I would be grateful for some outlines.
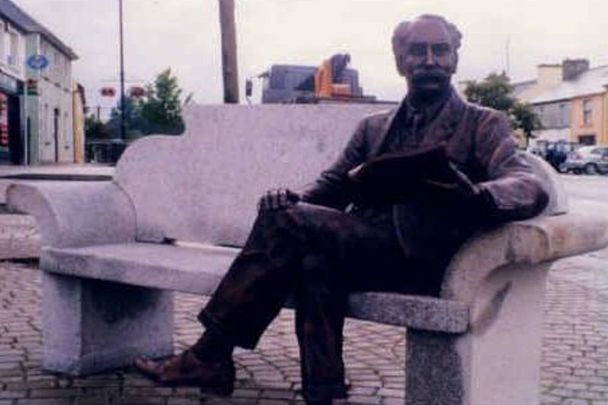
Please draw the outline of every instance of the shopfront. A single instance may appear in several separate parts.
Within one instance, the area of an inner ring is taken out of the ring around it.
[[[19,84],[17,80],[5,74],[0,72],[0,164],[23,164],[24,148],[21,130],[21,122],[19,90]]]

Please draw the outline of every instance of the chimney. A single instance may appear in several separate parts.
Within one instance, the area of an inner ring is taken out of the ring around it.
[[[540,87],[545,88],[551,87],[559,84],[562,80],[562,66],[559,64],[541,64],[537,66],[537,70],[538,78],[537,82]]]
[[[589,69],[589,61],[586,59],[565,59],[562,63],[562,67],[563,71],[562,73],[562,77],[564,81],[574,80],[582,73]]]

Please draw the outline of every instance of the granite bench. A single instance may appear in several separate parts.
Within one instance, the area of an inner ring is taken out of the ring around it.
[[[43,304],[44,368],[76,376],[130,364],[136,356],[163,356],[173,352],[173,290],[206,295],[211,294],[245,239],[255,216],[257,199],[266,189],[282,185],[298,189],[311,180],[333,161],[363,115],[380,108],[373,105],[265,105],[257,106],[191,106],[186,114],[187,132],[180,137],[150,136],[131,145],[120,159],[112,182],[25,185],[11,185],[7,197],[11,209],[35,215],[42,236]],[[350,296],[349,316],[407,328],[406,379],[406,404],[538,404],[544,288],[547,272],[554,260],[600,248],[608,245],[608,223],[599,216],[566,213],[566,199],[554,173],[542,161],[530,158],[551,193],[551,201],[543,215],[531,220],[511,223],[473,237],[457,253],[448,267],[439,298],[383,293],[357,293]]]

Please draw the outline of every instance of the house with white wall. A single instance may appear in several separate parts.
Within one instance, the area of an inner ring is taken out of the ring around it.
[[[75,161],[75,153],[73,123],[73,99],[72,62],[78,58],[73,50],[66,45],[50,31],[9,0],[0,0],[0,15],[22,33],[22,54],[19,62],[22,69],[21,102],[22,107],[21,118],[21,127],[24,159],[19,163],[35,164],[42,163],[70,163]],[[37,58],[38,64],[27,62],[32,58]]]

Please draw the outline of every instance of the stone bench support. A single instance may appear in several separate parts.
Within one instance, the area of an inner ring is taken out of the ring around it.
[[[44,272],[43,277],[43,305],[42,309],[44,349],[43,365],[45,369],[76,376],[89,374],[132,364],[133,360],[139,356],[160,357],[173,353],[173,293],[171,292],[104,281],[78,278]]]
[[[439,404],[443,405],[478,404],[538,404],[540,384],[540,371],[544,292],[549,263],[538,265],[527,265],[509,266],[499,269],[479,286],[479,293],[471,310],[471,320],[468,334],[453,334],[412,329],[407,329],[406,346],[406,404]]]

